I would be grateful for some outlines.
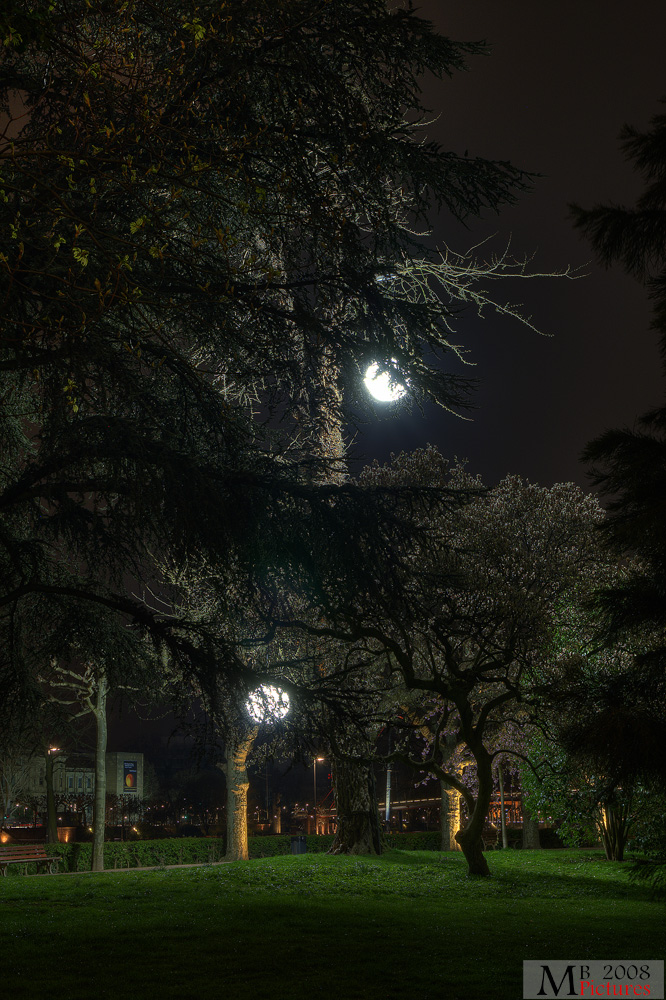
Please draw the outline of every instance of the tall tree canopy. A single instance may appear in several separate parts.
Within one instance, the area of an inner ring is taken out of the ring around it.
[[[119,612],[119,622],[141,624],[187,660],[205,652],[202,621],[175,621],[159,567],[207,559],[225,602],[266,573],[296,563],[314,569],[318,547],[326,558],[332,526],[354,535],[359,519],[351,491],[343,504],[302,470],[310,448],[297,434],[301,413],[314,410],[338,421],[344,392],[353,409],[359,376],[368,362],[395,363],[416,398],[424,394],[449,407],[465,401],[466,384],[447,367],[453,321],[461,304],[489,305],[488,282],[515,268],[506,260],[483,266],[452,253],[436,254],[414,233],[427,227],[428,211],[441,206],[459,220],[510,201],[529,179],[509,164],[461,156],[426,140],[419,80],[426,71],[445,78],[483,47],[442,38],[410,8],[389,10],[383,0],[284,0],[179,2],[55,0],[51,4],[9,2],[0,15],[0,96],[6,123],[0,140],[1,328],[0,487],[3,639],[30,615],[46,624],[64,602],[92,602]],[[16,677],[16,643],[2,641],[9,679]],[[306,518],[312,527],[303,539],[297,527]],[[158,595],[145,601],[146,586]]]
[[[607,617],[611,645],[621,636],[629,636],[637,655],[634,670],[624,673],[624,682],[602,706],[593,691],[597,724],[572,728],[571,742],[603,757],[614,768],[635,776],[636,771],[655,773],[666,779],[666,762],[662,750],[666,726],[666,717],[663,712],[666,658],[664,599],[666,594],[666,407],[660,406],[639,416],[635,428],[610,429],[588,444],[582,457],[590,465],[593,479],[607,500],[609,515],[602,529],[620,554],[638,555],[621,584],[605,589],[599,600]],[[634,207],[600,204],[588,210],[573,206],[574,218],[604,264],[620,263],[631,274],[644,283],[654,304],[652,327],[658,335],[662,359],[666,357],[666,115],[656,115],[644,133],[626,125],[621,135],[623,151],[644,178],[645,188]],[[632,733],[640,716],[641,739],[617,740],[619,729]]]

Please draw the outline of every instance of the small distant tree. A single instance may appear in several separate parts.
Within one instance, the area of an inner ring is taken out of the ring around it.
[[[43,671],[40,679],[45,700],[68,714],[68,724],[91,715],[94,722],[95,737],[94,750],[95,771],[94,779],[92,871],[104,870],[104,846],[106,815],[106,756],[108,735],[107,705],[111,687],[111,676],[116,679],[114,693],[139,690],[137,685],[130,683],[129,678],[138,676],[142,670],[146,673],[146,664],[152,664],[152,648],[129,636],[126,642],[114,643],[110,639],[105,651],[109,662],[114,651],[119,659],[113,665],[112,676],[104,660],[90,660],[75,669],[52,658],[48,669]],[[99,617],[99,644],[104,648],[104,638],[108,636],[103,627],[108,619]],[[162,684],[169,680],[169,672],[166,662],[162,656]],[[125,662],[123,675],[123,659],[130,652],[134,654],[134,662],[129,665]],[[155,694],[154,673],[148,672]],[[146,694],[145,681],[141,693]],[[113,628],[110,636],[116,637]],[[119,681],[120,676],[124,676],[124,682]]]
[[[3,826],[11,818],[14,812],[17,798],[25,794],[30,774],[30,758],[26,753],[27,747],[23,746],[19,745],[3,746],[0,750],[0,807],[2,811]]]
[[[608,860],[623,861],[627,841],[636,828],[647,802],[646,790],[638,784],[620,785],[609,775],[595,771],[594,762],[572,757],[561,747],[538,740],[533,746],[534,754],[543,753],[539,777],[529,772],[524,779],[524,790],[530,810],[554,825],[565,843],[572,846],[598,841],[602,843]]]
[[[104,850],[106,801],[107,702],[109,686],[106,672],[102,666],[88,663],[79,672],[52,661],[49,671],[42,679],[50,700],[70,710],[72,719],[80,718],[92,714],[95,725],[95,785],[93,811],[93,832],[92,871],[104,871]]]

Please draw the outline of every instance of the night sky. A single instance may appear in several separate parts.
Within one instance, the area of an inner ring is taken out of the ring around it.
[[[513,472],[544,485],[571,480],[587,488],[590,482],[578,456],[586,443],[608,427],[630,425],[641,412],[663,402],[663,384],[646,291],[616,267],[607,271],[594,262],[591,249],[572,226],[567,205],[574,201],[587,209],[597,202],[633,203],[642,183],[619,150],[618,133],[625,122],[644,129],[655,114],[663,113],[666,79],[663,44],[666,33],[666,4],[661,0],[640,0],[630,6],[617,0],[537,3],[532,0],[474,0],[473,4],[423,0],[420,12],[454,40],[489,42],[492,54],[470,59],[470,71],[439,83],[425,82],[427,102],[439,118],[429,131],[447,149],[506,161],[542,176],[514,207],[472,222],[468,231],[443,217],[434,221],[434,238],[461,252],[496,232],[492,248],[499,252],[510,238],[514,256],[534,255],[532,270],[549,272],[572,266],[588,276],[575,281],[556,279],[507,284],[505,299],[524,303],[538,328],[552,337],[541,337],[513,322],[489,315],[482,323],[471,317],[460,320],[458,341],[469,349],[482,385],[475,395],[471,423],[433,409],[376,420],[363,427],[354,454],[386,461],[390,453],[436,443],[447,457],[468,458],[468,468],[490,484]]]

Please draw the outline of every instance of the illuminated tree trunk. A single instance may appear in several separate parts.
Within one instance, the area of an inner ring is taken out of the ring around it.
[[[96,726],[95,773],[95,784],[93,810],[93,826],[92,871],[104,871],[104,845],[106,818],[106,770],[107,724],[106,705],[108,690],[108,682],[105,674],[101,673],[97,680],[93,710]]]
[[[504,778],[501,763],[498,766],[498,775],[500,795],[501,825],[502,847],[505,851],[508,847],[508,839],[506,823],[505,798],[504,791]]]
[[[597,821],[597,828],[601,836],[607,860],[622,862],[624,858],[624,851],[628,837],[630,823],[629,818],[630,804],[628,801],[623,803],[611,803],[600,806]]]
[[[482,834],[492,796],[493,784],[491,757],[483,745],[476,740],[472,743],[468,738],[467,743],[475,758],[478,782],[478,794],[466,826],[455,835],[468,863],[468,874],[489,877],[490,873],[483,851]]]
[[[224,764],[220,766],[226,775],[227,791],[227,837],[225,857],[227,861],[244,860],[249,859],[247,811],[247,798],[249,787],[249,780],[247,776],[247,759],[258,733],[258,726],[253,726],[240,733],[230,734],[228,738]]]
[[[374,772],[370,765],[357,761],[343,760],[332,758],[332,776],[337,817],[338,822],[334,841],[329,853],[334,854],[381,854],[380,820],[377,804]]]
[[[443,781],[440,781],[441,793],[441,812],[440,816],[441,846],[441,851],[460,851],[460,846],[456,839],[456,835],[460,828],[461,822],[461,816],[460,795],[457,790],[452,788]]]

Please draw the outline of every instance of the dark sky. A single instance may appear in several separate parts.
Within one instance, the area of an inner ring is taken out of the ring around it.
[[[469,469],[490,484],[513,472],[545,485],[568,480],[590,485],[578,458],[585,443],[608,427],[632,424],[636,416],[663,399],[662,378],[646,292],[619,268],[601,269],[568,217],[568,202],[590,207],[597,201],[632,204],[642,184],[619,150],[618,134],[625,121],[644,129],[666,95],[664,47],[666,8],[664,0],[557,2],[478,0],[466,3],[423,0],[420,12],[451,38],[468,41],[486,40],[493,48],[489,56],[471,58],[469,72],[426,88],[428,103],[439,117],[430,132],[447,149],[502,160],[543,175],[516,205],[472,224],[468,233],[443,218],[434,222],[435,238],[461,252],[496,232],[493,248],[501,251],[509,238],[515,256],[534,255],[532,269],[543,272],[578,266],[587,276],[575,281],[556,279],[507,284],[506,298],[523,303],[546,338],[491,315],[482,323],[470,318],[459,322],[459,341],[469,349],[482,385],[476,396],[472,423],[432,410],[365,425],[356,450],[384,461],[390,452],[436,443],[445,455],[469,459]]]

